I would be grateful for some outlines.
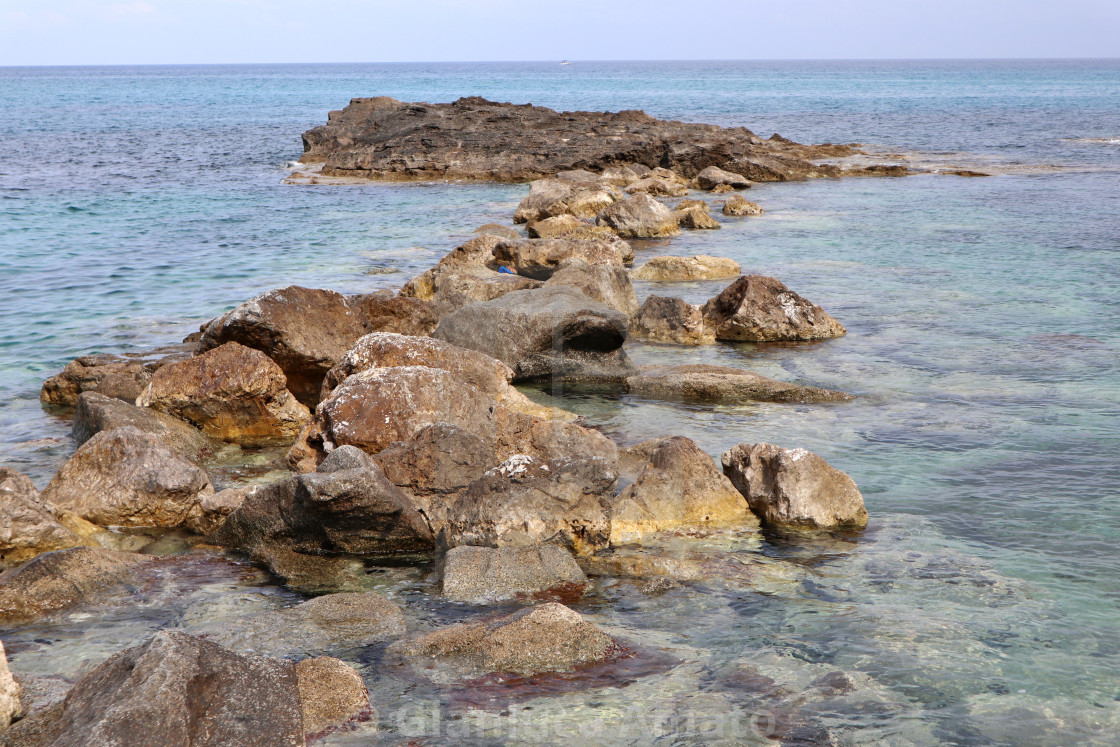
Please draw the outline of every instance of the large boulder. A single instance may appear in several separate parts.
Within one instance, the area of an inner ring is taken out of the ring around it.
[[[159,437],[170,449],[196,462],[206,461],[233,447],[213,441],[205,436],[197,429],[180,419],[147,407],[142,407],[92,391],[87,391],[79,395],[72,425],[72,435],[80,446],[98,433],[128,426]]]
[[[751,187],[751,181],[742,175],[725,170],[713,165],[702,170],[695,177],[696,185],[702,190],[713,190],[720,186],[726,185],[734,189],[742,189]]]
[[[747,200],[741,195],[736,194],[727,199],[722,208],[721,212],[725,215],[734,217],[751,216],[758,216],[764,214],[764,210],[756,203]]]
[[[153,557],[89,547],[76,547],[42,554],[23,565],[0,574],[0,620],[7,624],[35,618],[41,615],[83,604],[93,604],[112,597],[126,596],[135,592],[143,582],[140,571],[155,562]]]
[[[588,580],[571,554],[557,545],[543,544],[534,546],[493,548],[473,546],[458,546],[448,551],[443,561],[442,584],[443,596],[451,600],[480,604],[505,600],[559,596],[567,598],[580,596]]]
[[[334,469],[332,463],[324,461],[323,471],[294,476],[261,489],[246,498],[212,536],[221,545],[252,551],[256,548],[274,546],[308,554],[338,553],[359,554],[405,553],[429,550],[434,544],[427,524],[406,495],[388,481],[373,463]]]
[[[739,276],[741,271],[740,265],[732,259],[705,255],[698,255],[693,257],[662,256],[654,257],[633,272],[634,279],[648,281],[695,281],[719,279]]]
[[[549,603],[529,608],[490,621],[453,625],[419,637],[394,643],[387,650],[388,656],[405,661],[418,670],[437,680],[450,680],[476,677],[490,673],[505,673],[527,676],[549,672],[570,672],[582,666],[611,660],[623,654],[621,647],[608,635],[583,619],[578,613],[558,603]]]
[[[228,342],[188,360],[163,366],[154,375],[137,404],[175,416],[196,426],[208,437],[245,445],[263,445],[273,443],[290,443],[310,416],[308,408],[299,402],[287,388],[287,380],[281,368],[263,352],[234,342]]]
[[[854,398],[844,392],[777,381],[750,371],[731,367],[705,364],[674,366],[644,366],[637,375],[627,378],[626,387],[629,392],[656,399],[670,401],[740,404],[753,401],[800,403],[809,402],[849,401]]]
[[[310,407],[317,404],[323,377],[342,357],[358,338],[371,332],[383,331],[427,335],[439,320],[432,305],[416,298],[395,297],[387,292],[347,297],[333,291],[290,286],[255,297],[204,326],[197,349],[201,353],[232,341],[264,352],[280,366],[287,379],[287,387],[301,402]]]
[[[626,374],[632,367],[622,347],[627,335],[627,319],[622,313],[590,299],[582,293],[570,287],[559,285],[552,287],[513,292],[489,302],[472,304],[450,314],[443,319],[433,336],[459,346],[477,350],[504,362],[513,369],[515,382],[557,376],[571,378],[617,378]]]
[[[650,295],[631,319],[629,330],[632,337],[662,342],[668,342],[692,345],[711,343],[715,341],[714,334],[706,327],[703,315],[699,307],[678,298]]]
[[[549,542],[561,545],[576,554],[588,554],[606,546],[609,538],[609,524],[603,503],[612,492],[618,477],[615,465],[600,457],[577,457],[557,459],[546,462],[526,455],[516,455],[491,470],[470,485],[450,510],[447,529],[441,536],[446,546],[473,545],[492,547],[528,546]]]
[[[599,212],[596,219],[598,224],[608,226],[623,238],[652,238],[672,236],[679,234],[678,220],[670,209],[648,195],[639,193],[631,196],[607,207]]]
[[[548,287],[562,285],[576,289],[588,297],[620,312],[628,316],[634,315],[638,308],[637,299],[629,273],[621,265],[610,263],[590,263],[580,260],[568,260],[554,273],[544,285]]]
[[[734,526],[750,532],[758,528],[758,521],[745,500],[728,478],[721,474],[714,461],[691,440],[683,437],[661,439],[650,451],[650,458],[633,483],[611,500],[610,540],[613,545],[639,542],[651,535],[668,530]]]
[[[7,564],[19,563],[41,553],[81,545],[81,538],[57,520],[51,507],[43,502],[29,477],[5,467],[0,467],[0,562]]]
[[[562,237],[586,225],[583,220],[568,214],[547,218],[527,225],[527,232],[530,238],[537,239],[552,239]],[[517,239],[521,237],[516,235],[510,238]]]
[[[40,397],[43,402],[57,405],[74,406],[82,392],[91,391],[132,403],[141,394],[151,378],[152,373],[161,366],[190,356],[193,344],[160,348],[146,352],[121,355],[99,354],[78,357],[66,365],[62,372],[46,380],[41,388]]]
[[[757,342],[818,340],[839,337],[846,333],[845,328],[821,308],[790,290],[780,281],[775,278],[757,275],[747,275],[739,278],[717,296],[709,300],[702,308],[706,322],[719,340]]]
[[[521,275],[539,280],[548,280],[565,262],[580,261],[590,265],[603,264],[622,266],[626,258],[626,243],[589,240],[552,239],[528,239],[501,242],[493,250],[495,262],[511,269]]]
[[[530,194],[518,206],[514,215],[514,223],[533,223],[549,218],[564,215],[570,215],[580,218],[593,218],[597,212],[621,198],[621,193],[609,184],[594,182],[552,178],[534,180],[530,185]]]
[[[197,466],[170,450],[158,437],[130,426],[99,433],[83,444],[58,472],[43,492],[42,499],[58,508],[71,511],[87,521],[102,526],[186,526],[201,515],[200,500],[214,492],[207,474]]]
[[[754,512],[768,525],[809,528],[864,528],[868,519],[862,496],[853,480],[845,473],[832,467],[821,457],[804,449],[786,449],[769,444],[739,444],[722,455],[723,471],[746,498]]]
[[[12,721],[20,717],[23,711],[20,700],[21,688],[11,674],[2,642],[0,642],[0,730],[6,729]]]

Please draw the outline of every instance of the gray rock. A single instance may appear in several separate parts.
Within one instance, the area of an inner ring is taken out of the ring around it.
[[[609,184],[586,181],[576,181],[568,179],[548,178],[536,180],[530,183],[530,194],[518,206],[513,218],[514,223],[535,223],[549,218],[568,215],[578,218],[592,218],[598,211],[622,197],[620,192]]]
[[[677,218],[670,209],[646,194],[636,194],[605,208],[599,212],[596,219],[598,224],[608,226],[623,238],[652,238],[673,236],[680,233]]]
[[[712,190],[722,185],[726,185],[736,189],[750,188],[751,183],[748,179],[740,174],[727,171],[714,166],[709,166],[695,176],[697,186],[701,189]]]
[[[753,511],[766,523],[771,525],[810,528],[864,528],[869,518],[862,497],[855,483],[848,475],[832,467],[821,457],[804,449],[785,449],[769,444],[738,444],[722,455],[723,470],[748,501]]]
[[[738,404],[755,401],[800,403],[807,402],[838,402],[851,401],[853,397],[843,392],[776,381],[747,370],[724,366],[701,364],[676,366],[643,366],[639,373],[626,379],[626,387],[629,392],[647,397],[668,401]]]
[[[707,302],[702,309],[706,323],[720,340],[757,342],[818,340],[839,337],[846,333],[845,328],[820,307],[788,289],[782,282],[774,278],[757,275],[747,275],[739,278],[718,295]]]
[[[700,308],[679,298],[650,295],[631,319],[629,330],[632,337],[656,341],[692,345],[713,343],[715,339],[714,334],[706,327],[704,318]]]
[[[316,470],[320,473],[327,474],[339,471],[358,468],[363,469],[370,469],[375,466],[375,462],[365,452],[358,448],[350,445],[341,445],[330,452]]]
[[[731,259],[706,255],[699,255],[691,257],[663,256],[654,257],[633,272],[634,279],[648,281],[694,281],[738,277],[741,269],[739,264]]]
[[[250,497],[262,488],[258,485],[246,485],[229,488],[212,494],[203,496],[199,503],[201,515],[189,521],[186,526],[194,532],[205,535],[211,533],[221,526],[231,513],[239,508]]]
[[[757,204],[747,200],[741,195],[736,194],[728,198],[724,204],[721,211],[725,215],[736,217],[747,216],[758,216],[764,214],[764,210]]]
[[[638,310],[637,298],[628,272],[622,266],[615,264],[589,264],[580,260],[569,260],[560,267],[544,285],[550,287],[561,285],[574,288],[588,297],[620,312],[629,317]]]
[[[505,547],[497,549],[473,546],[459,546],[448,551],[444,559],[442,582],[442,594],[450,600],[481,603],[523,598],[537,598],[551,594],[567,598],[581,595],[587,580],[572,556],[567,550],[555,545],[545,544],[529,547]]]
[[[51,507],[43,502],[29,477],[5,467],[0,467],[0,561],[7,564],[18,563],[28,559],[39,553],[81,545],[81,538],[58,521]]]
[[[210,459],[230,447],[211,441],[195,428],[177,418],[150,408],[142,407],[92,391],[79,394],[71,433],[80,446],[98,433],[132,425],[143,432],[157,436],[172,450],[196,462]]]

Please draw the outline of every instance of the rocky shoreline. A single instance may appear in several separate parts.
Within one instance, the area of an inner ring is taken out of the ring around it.
[[[0,624],[5,627],[96,604],[120,602],[168,567],[169,559],[133,551],[127,530],[175,531],[190,536],[190,555],[246,557],[290,589],[315,595],[314,599],[198,636],[166,631],[119,652],[49,698],[19,698],[40,685],[0,668],[1,741],[9,745],[105,743],[301,744],[372,716],[367,688],[348,663],[322,655],[336,647],[386,644],[386,661],[440,687],[457,688],[507,675],[523,679],[562,674],[576,688],[582,672],[610,670],[644,641],[619,639],[572,610],[597,577],[642,578],[653,592],[721,564],[718,555],[700,549],[705,538],[756,536],[763,531],[844,533],[863,529],[869,518],[855,481],[805,449],[761,443],[728,444],[718,463],[689,439],[671,434],[635,445],[618,444],[569,411],[536,403],[517,384],[589,384],[651,400],[697,404],[767,402],[821,406],[851,400],[847,393],[772,379],[738,368],[711,365],[635,366],[626,351],[628,339],[676,345],[823,341],[845,335],[843,324],[775,278],[750,274],[718,256],[653,257],[636,269],[633,241],[721,228],[721,220],[754,220],[765,211],[739,194],[754,181],[903,174],[897,168],[848,170],[813,161],[856,154],[852,145],[803,146],[777,136],[765,141],[746,130],[658,121],[640,112],[564,113],[473,98],[433,105],[360,98],[304,136],[306,163],[323,163],[322,174],[398,181],[434,179],[533,181],[508,226],[489,224],[399,291],[354,295],[293,286],[264,293],[206,324],[182,343],[141,355],[83,355],[42,385],[43,403],[74,408],[75,453],[40,494],[28,477],[0,468]],[[379,593],[349,591],[348,574],[366,558],[432,558],[443,597],[477,607],[475,619],[429,631]],[[214,465],[245,462],[262,449],[285,449],[285,476],[268,484],[214,485]],[[727,279],[727,287],[702,306],[655,294],[639,303],[632,278],[661,283]],[[696,540],[693,566],[662,554],[661,547]],[[525,607],[496,617],[487,606],[514,602]],[[754,578],[731,572],[726,581],[751,587]],[[187,685],[203,677],[212,696]]]

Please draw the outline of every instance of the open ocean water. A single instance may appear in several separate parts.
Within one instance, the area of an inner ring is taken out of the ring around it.
[[[754,272],[777,276],[846,324],[847,337],[814,346],[634,346],[635,361],[720,362],[859,395],[853,404],[703,408],[576,392],[564,403],[626,443],[665,433],[688,435],[714,455],[744,440],[810,448],[850,474],[863,490],[872,523],[858,538],[768,538],[737,550],[799,573],[762,575],[756,584],[699,583],[650,597],[628,582],[603,581],[577,609],[617,634],[672,652],[681,664],[628,685],[536,698],[496,714],[380,672],[377,651],[352,652],[370,687],[386,743],[586,740],[623,743],[768,743],[764,732],[786,743],[1032,745],[1120,743],[1120,61],[582,63],[0,68],[0,463],[27,472],[42,487],[73,450],[66,413],[46,412],[37,401],[40,382],[78,354],[132,350],[178,341],[201,323],[265,289],[295,284],[354,292],[401,286],[486,222],[509,222],[524,185],[401,184],[285,186],[286,165],[301,155],[300,134],[358,95],[438,102],[468,95],[568,109],[642,109],[658,117],[736,125],[805,142],[858,142],[921,167],[988,170],[990,179],[937,175],[756,185],[748,195],[768,213],[638,251],[638,263],[657,253],[724,255]],[[71,674],[159,627],[190,627],[207,613],[156,613],[145,611],[5,633],[15,671]],[[406,572],[382,588],[427,621],[455,617]],[[703,302],[725,282],[636,288]],[[822,697],[819,676],[835,670],[855,684]],[[367,728],[329,741],[362,744],[378,738]],[[289,598],[260,593],[252,603],[267,606]],[[796,693],[813,689],[818,695],[799,706]]]

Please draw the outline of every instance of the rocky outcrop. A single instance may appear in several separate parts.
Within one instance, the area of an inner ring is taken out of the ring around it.
[[[421,552],[432,549],[433,539],[427,524],[406,495],[388,481],[378,468],[371,463],[354,466],[333,464],[328,458],[321,466],[321,471],[295,476],[263,488],[246,498],[213,535],[213,540],[222,545],[253,552],[258,548],[276,547],[310,555],[334,553],[361,554],[383,554]]]
[[[0,642],[0,730],[6,729],[12,721],[20,717],[23,712],[20,700],[21,689],[19,684],[14,679],[9,668],[5,651],[2,642]]]
[[[506,600],[558,596],[568,598],[580,596],[588,581],[570,553],[557,545],[544,544],[527,547],[511,547],[493,548],[473,546],[457,546],[448,551],[444,559],[442,578],[442,593],[447,599],[480,604]]]
[[[530,546],[542,543],[555,543],[577,554],[587,554],[606,546],[610,527],[602,502],[611,494],[618,477],[615,466],[603,458],[576,457],[544,461],[518,454],[491,470],[470,485],[449,511],[447,531],[440,537],[447,546],[474,545],[491,547]]]
[[[678,298],[650,295],[631,320],[629,330],[632,337],[662,342],[668,342],[692,345],[715,342],[714,334],[706,327],[701,309]]]
[[[596,216],[597,224],[611,228],[622,238],[653,238],[674,236],[680,233],[677,218],[670,209],[646,194],[636,194],[603,209]]]
[[[71,511],[83,519],[101,526],[185,526],[200,516],[199,501],[214,492],[209,479],[204,471],[167,448],[159,438],[130,426],[99,433],[82,445],[57,473],[43,492],[42,499],[60,509]]]
[[[281,368],[263,352],[234,342],[228,342],[188,360],[163,366],[153,376],[151,382],[138,401],[139,405],[172,415],[194,425],[210,438],[251,446],[292,442],[310,416],[308,408],[299,402],[287,388],[287,380]]]
[[[611,637],[583,619],[578,613],[558,603],[549,603],[524,609],[509,615],[484,622],[453,625],[419,637],[394,643],[386,650],[389,656],[407,663],[417,670],[439,681],[478,677],[490,673],[504,673],[527,676],[550,672],[570,672],[584,665],[608,661],[621,655],[624,651]]]
[[[501,361],[513,369],[515,382],[556,376],[568,378],[619,378],[631,370],[631,364],[622,347],[627,335],[627,320],[623,314],[589,298],[575,289],[559,286],[513,292],[489,302],[472,304],[446,316],[432,336],[459,346],[474,349]]]
[[[736,217],[747,216],[758,216],[763,214],[764,210],[757,204],[747,200],[741,195],[732,195],[724,204],[721,211],[724,215]]]
[[[696,186],[704,190],[713,190],[721,186],[726,186],[736,189],[743,189],[751,187],[751,182],[742,175],[724,170],[716,166],[709,166],[698,173],[695,178]]]
[[[309,738],[323,735],[338,726],[358,717],[364,717],[370,714],[371,708],[368,691],[358,673],[345,662],[329,657],[317,657],[302,660],[295,665],[304,731]]]
[[[804,449],[785,449],[769,444],[739,444],[722,455],[723,471],[746,498],[754,512],[768,525],[817,529],[822,528],[862,528],[867,525],[868,516],[862,497],[855,483],[848,475],[832,467],[821,457]]]
[[[514,223],[527,223],[531,224],[551,218],[568,215],[578,218],[593,218],[601,210],[622,198],[622,194],[612,186],[594,181],[564,179],[560,178],[547,178],[534,181],[530,184],[530,194],[519,205],[513,217]]]
[[[82,604],[93,604],[109,598],[128,595],[136,591],[143,581],[140,571],[155,562],[153,557],[89,547],[76,547],[42,554],[23,565],[0,574],[0,621],[9,624]]]
[[[163,347],[144,353],[118,355],[98,354],[79,357],[67,364],[63,371],[45,381],[41,389],[40,397],[43,402],[56,405],[74,406],[82,392],[91,391],[132,403],[139,396],[150,381],[152,373],[162,365],[189,357],[193,349],[193,345]]]
[[[611,501],[610,526],[611,545],[639,542],[659,532],[684,528],[700,528],[734,526],[743,531],[751,531],[757,528],[758,522],[743,497],[727,477],[721,474],[714,461],[690,440],[681,436],[663,439],[651,448],[649,461],[639,473],[636,480]]]
[[[787,140],[764,140],[742,127],[732,128],[658,120],[638,111],[606,112],[559,112],[539,106],[496,103],[474,96],[446,104],[408,103],[385,97],[352,99],[345,110],[332,112],[326,124],[303,133],[304,163],[323,163],[322,174],[390,180],[466,179],[515,182],[541,178],[572,170],[609,173],[612,181],[630,183],[649,174],[650,169],[661,166],[690,179],[709,166],[718,166],[759,182],[840,175],[838,166],[814,166],[808,159],[833,158],[856,153],[848,146],[802,146]],[[582,173],[569,176],[587,178]]]
[[[426,335],[437,325],[438,316],[432,305],[417,298],[396,297],[387,292],[346,297],[333,291],[290,286],[258,296],[205,325],[197,347],[200,354],[231,341],[262,351],[280,366],[287,380],[287,388],[305,405],[312,408],[317,404],[323,377],[342,357],[358,338],[371,332],[386,331],[414,335]],[[492,239],[496,237],[481,237],[477,240]]]
[[[842,336],[847,332],[842,325],[818,306],[790,290],[780,280],[756,274],[741,277],[701,307],[707,325],[719,340],[758,342],[823,340]]]
[[[72,435],[80,446],[98,433],[128,426],[156,436],[173,451],[195,462],[208,461],[231,447],[215,442],[205,436],[197,429],[177,418],[147,407],[142,407],[91,391],[79,395],[72,425]]]
[[[755,401],[796,403],[819,402],[841,402],[853,400],[852,396],[839,391],[776,381],[747,370],[724,366],[701,364],[674,366],[644,366],[637,375],[625,380],[628,392],[664,401],[737,404]]]
[[[561,285],[576,289],[589,298],[629,316],[633,315],[638,309],[637,298],[628,272],[621,265],[612,263],[589,264],[581,260],[567,260],[550,278],[543,286],[548,287]]]
[[[526,239],[515,241],[502,241],[493,250],[494,261],[524,276],[539,280],[547,280],[562,266],[575,260],[590,265],[602,264],[622,266],[627,259],[633,260],[632,250],[627,258],[628,245],[623,242],[612,242],[589,240],[552,239]]]
[[[703,255],[688,257],[666,256],[654,257],[633,272],[634,279],[648,281],[694,281],[720,279],[739,276],[741,271],[740,265],[732,259]]]
[[[677,210],[673,213],[677,220],[679,227],[694,230],[717,230],[722,228],[721,224],[711,216],[709,211],[698,207],[693,207],[683,210]]]
[[[43,502],[29,477],[10,469],[0,466],[0,562],[9,565],[19,563],[41,553],[81,545],[81,538],[57,520],[53,508]]]

